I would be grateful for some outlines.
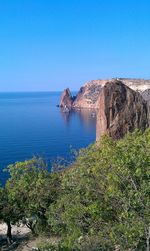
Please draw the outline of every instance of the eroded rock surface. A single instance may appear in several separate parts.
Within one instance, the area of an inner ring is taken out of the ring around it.
[[[150,80],[126,78],[121,78],[123,79],[119,79],[99,80],[93,80],[86,83],[85,83],[83,87],[81,87],[75,99],[72,98],[69,88],[65,90],[62,96],[60,105],[63,107],[66,105],[68,107],[74,109],[88,108],[91,109],[98,109],[99,107],[98,100],[102,89],[106,83],[114,81],[120,81],[135,91],[137,91],[143,94],[143,98],[147,101],[148,100],[150,100],[150,90],[149,92],[146,90],[150,89]]]
[[[127,132],[131,132],[137,128],[143,131],[150,126],[150,80],[132,79],[113,79],[111,80],[95,80],[88,82],[82,87],[80,89],[75,99],[72,96],[69,89],[65,90],[62,95],[60,105],[64,110],[62,111],[69,111],[72,109],[80,109],[84,108],[95,109],[97,114],[96,137],[97,141],[100,140],[101,136],[105,134],[109,135],[114,139],[118,139],[123,137]]]
[[[97,83],[97,81],[92,81],[87,83],[82,87],[81,87],[73,104],[73,108],[84,108],[97,109],[98,107],[98,103],[97,105],[98,98],[100,94],[101,90],[105,83],[105,81],[101,81],[100,83]]]
[[[141,93],[144,99],[150,104],[150,89],[147,89]]]
[[[123,137],[127,132],[131,132],[137,128],[143,131],[149,126],[149,112],[148,103],[144,99],[140,93],[131,89],[120,81],[114,80],[115,81],[110,81],[105,84],[102,89],[99,96],[98,101],[97,125],[97,134],[96,138],[98,142],[103,134],[107,134],[114,139],[118,139]]]
[[[66,89],[65,89],[61,97],[60,103],[60,107],[67,110],[68,108],[68,110],[72,109],[73,100],[74,100],[72,96],[69,88],[68,88]]]

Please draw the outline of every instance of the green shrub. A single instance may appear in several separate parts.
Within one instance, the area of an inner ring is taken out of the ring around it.
[[[4,221],[15,222],[19,220],[28,219],[27,223],[31,229],[37,233],[42,233],[44,232],[54,234],[60,237],[61,242],[49,244],[50,243],[41,244],[40,249],[42,251],[50,250],[57,251],[110,251],[114,250],[125,251],[132,250],[141,251],[145,250],[149,251],[150,233],[150,129],[144,133],[137,131],[127,135],[123,140],[115,141],[105,135],[99,147],[95,144],[81,150],[76,160],[70,168],[58,173],[49,173],[45,168],[45,163],[41,160],[35,159],[9,166],[10,176],[5,188],[0,190],[0,219]]]
[[[113,250],[118,246],[122,251],[129,250],[144,250],[149,240],[150,224],[150,129],[143,134],[138,131],[128,135],[123,139],[118,141],[114,141],[108,137],[104,137],[99,149],[96,144],[91,146],[86,149],[82,150],[74,165],[70,169],[65,171],[62,178],[61,189],[57,202],[50,205],[47,215],[48,221],[55,233],[61,235],[64,246],[72,250],[72,248],[82,250],[84,246],[89,245],[87,241],[83,241],[79,246],[78,239],[82,236],[84,240],[92,240],[93,245],[97,245],[94,250]],[[98,244],[93,243],[96,235],[98,239]]]
[[[38,245],[39,251],[58,251],[58,245],[47,243],[42,243]]]

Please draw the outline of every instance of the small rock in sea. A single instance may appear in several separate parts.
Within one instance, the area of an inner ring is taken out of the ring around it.
[[[60,106],[61,105],[57,105],[55,106],[59,108]]]

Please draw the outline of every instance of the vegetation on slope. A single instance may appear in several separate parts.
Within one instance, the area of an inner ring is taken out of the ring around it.
[[[51,248],[49,250],[83,250],[88,251],[95,250],[145,250],[150,251],[150,237],[150,129],[143,134],[138,131],[127,135],[124,139],[117,141],[113,141],[108,137],[104,137],[99,148],[96,144],[81,150],[75,162],[69,168],[62,172],[54,173],[49,173],[44,162],[40,159],[34,159],[9,166],[10,178],[0,192],[0,217],[8,226],[8,236],[11,241],[10,225],[21,221],[25,222],[34,234],[48,233],[59,237],[61,241]],[[44,244],[41,250],[47,250],[49,244]]]

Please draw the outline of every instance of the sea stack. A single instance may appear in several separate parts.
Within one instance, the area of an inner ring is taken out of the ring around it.
[[[60,107],[64,110],[64,112],[66,111],[67,112],[71,110],[72,108],[73,101],[73,97],[72,96],[69,88],[68,88],[66,89],[65,89],[61,97],[60,103]]]

